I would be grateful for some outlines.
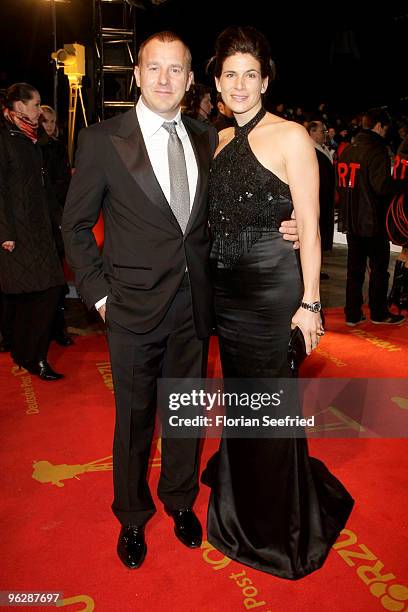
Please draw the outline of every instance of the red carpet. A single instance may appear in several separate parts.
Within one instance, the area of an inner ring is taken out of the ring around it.
[[[69,610],[202,612],[277,611],[334,612],[380,610],[403,611],[408,609],[408,575],[407,440],[353,439],[311,440],[311,453],[321,458],[344,483],[357,502],[347,528],[340,537],[322,570],[294,583],[275,578],[231,561],[204,543],[202,550],[187,550],[173,535],[171,522],[157,502],[157,512],[147,527],[148,555],[142,568],[132,572],[125,569],[117,559],[115,549],[119,526],[109,508],[112,494],[111,451],[114,414],[110,374],[105,338],[101,336],[77,337],[74,347],[66,349],[53,346],[50,352],[50,362],[67,377],[57,383],[45,383],[13,367],[8,355],[0,355],[1,410],[0,414],[2,437],[0,456],[2,468],[2,556],[0,590],[64,592],[61,607]],[[339,308],[327,313],[327,332],[318,351],[307,360],[301,375],[327,377],[406,377],[408,373],[408,325],[393,328],[367,323],[355,328],[345,327]],[[152,492],[156,488],[160,462],[160,450],[156,443],[152,459],[150,477]],[[195,508],[204,524],[209,490],[202,485]],[[211,376],[220,376],[216,344],[213,340],[210,358]],[[206,440],[203,452],[203,463],[217,446],[217,440]],[[400,398],[400,410],[408,409],[408,398]]]

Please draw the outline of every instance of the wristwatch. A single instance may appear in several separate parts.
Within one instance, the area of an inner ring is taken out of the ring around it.
[[[317,313],[321,311],[322,307],[322,306],[321,302],[317,301],[313,302],[305,302],[301,301],[301,307],[312,312]]]

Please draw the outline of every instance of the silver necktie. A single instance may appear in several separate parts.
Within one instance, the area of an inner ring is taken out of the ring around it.
[[[183,146],[176,130],[176,121],[163,122],[163,127],[169,132],[168,147],[168,158],[170,182],[170,206],[184,234],[188,223],[190,212],[190,198],[186,163]]]

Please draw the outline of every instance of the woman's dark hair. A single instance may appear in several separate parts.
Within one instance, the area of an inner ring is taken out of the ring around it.
[[[12,110],[14,103],[18,101],[23,101],[24,103],[32,99],[34,94],[38,91],[36,88],[26,83],[22,82],[23,83],[16,83],[12,85],[7,89],[3,98],[2,103],[3,107],[7,108]]]
[[[203,99],[206,94],[211,94],[211,88],[204,85],[200,83],[197,83],[192,85],[185,95],[182,103],[183,109],[183,113],[190,116],[194,118],[198,118],[199,114],[200,107]]]
[[[246,53],[251,55],[259,61],[261,70],[261,78],[269,77],[272,81],[275,75],[274,64],[270,56],[270,46],[267,39],[263,34],[253,27],[249,26],[230,26],[221,33],[218,37],[215,44],[214,73],[217,78],[221,77],[223,62],[229,57],[238,53]]]

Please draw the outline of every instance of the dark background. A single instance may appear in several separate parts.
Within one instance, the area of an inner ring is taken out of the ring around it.
[[[405,111],[408,99],[407,67],[408,3],[383,2],[381,8],[373,10],[369,5],[363,6],[358,2],[327,3],[324,10],[318,9],[316,4],[298,7],[293,3],[252,0],[248,3],[188,0],[172,0],[156,5],[148,0],[137,0],[145,5],[145,10],[137,9],[137,31],[139,41],[154,32],[164,29],[171,29],[179,33],[191,47],[196,81],[209,81],[204,72],[206,61],[211,57],[216,36],[227,25],[236,24],[255,25],[268,36],[277,68],[277,79],[272,90],[272,102],[284,101],[290,105],[301,105],[311,109],[324,100],[336,111],[354,113],[374,105],[383,105],[397,112]],[[52,68],[50,54],[52,50],[51,5],[45,0],[0,0],[0,42],[1,48],[0,87],[4,88],[14,82],[24,80],[38,88],[44,103],[52,104]],[[58,48],[65,43],[79,42],[86,45],[90,55],[93,44],[92,0],[71,0],[70,4],[57,3],[57,36]],[[60,70],[59,81],[60,116],[66,111],[68,92],[66,79]],[[90,102],[92,91],[91,83],[85,82],[84,92],[86,101]]]

